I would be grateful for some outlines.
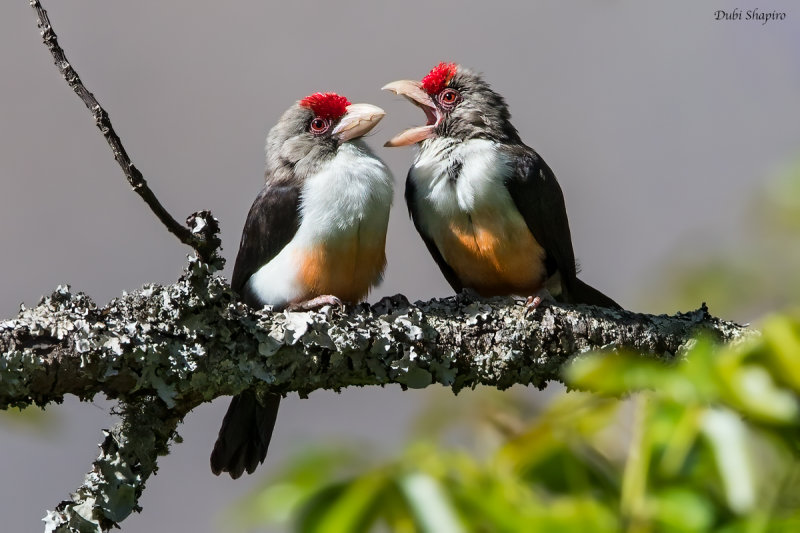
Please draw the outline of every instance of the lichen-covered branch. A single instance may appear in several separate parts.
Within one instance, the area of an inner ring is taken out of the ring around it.
[[[104,431],[104,439],[100,446],[101,451],[82,484],[69,500],[62,501],[54,511],[48,511],[44,519],[46,532],[97,532],[110,530],[134,511],[139,511],[138,500],[144,489],[145,480],[157,470],[157,456],[166,454],[169,442],[176,435],[175,430],[181,419],[161,402],[146,397],[135,403],[125,404],[121,422],[110,431]]]
[[[342,310],[328,307],[312,312],[275,312],[251,309],[236,301],[226,281],[214,274],[217,266],[192,257],[180,281],[170,286],[148,286],[98,307],[86,296],[63,286],[31,308],[22,308],[17,318],[0,322],[0,408],[46,405],[71,394],[87,400],[99,393],[121,401],[123,425],[105,436],[99,456],[81,488],[46,517],[48,531],[106,531],[138,507],[138,497],[181,419],[198,404],[254,386],[278,392],[296,391],[303,395],[320,388],[337,390],[348,386],[396,383],[415,389],[437,383],[459,389],[480,384],[504,388],[516,384],[542,385],[558,378],[564,361],[586,351],[607,348],[627,349],[669,360],[700,330],[727,342],[747,333],[743,327],[711,317],[705,308],[672,316],[657,316],[583,306],[544,305],[530,313],[513,299],[477,300],[467,295],[410,304],[402,295],[386,298],[372,306],[364,304]]]
[[[545,305],[526,315],[525,308],[510,299],[479,301],[465,295],[410,305],[403,296],[388,297],[371,307],[364,304],[343,310],[329,308],[308,312],[277,312],[250,309],[237,302],[224,279],[212,275],[209,265],[193,258],[182,278],[173,286],[148,286],[98,307],[86,296],[63,286],[31,308],[23,308],[17,317],[0,323],[0,408],[58,402],[68,393],[87,400],[99,393],[128,402],[145,395],[156,395],[170,408],[185,413],[197,404],[259,384],[278,392],[299,391],[302,395],[316,389],[394,383],[416,388],[439,382],[457,389],[482,384],[504,388],[516,383],[540,385],[558,377],[561,365],[572,355],[606,347],[625,348],[669,359],[698,331],[707,330],[725,341],[743,334],[743,327],[711,317],[705,309],[673,316],[657,316],[583,306]]]

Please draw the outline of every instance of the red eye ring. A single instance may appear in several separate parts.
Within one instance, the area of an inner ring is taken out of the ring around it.
[[[314,117],[316,118],[312,119],[309,125],[309,131],[317,135],[325,133],[329,129],[330,125],[330,121],[319,117]]]
[[[460,100],[460,95],[458,91],[454,89],[450,88],[445,88],[438,96],[438,100],[442,107],[448,110],[453,108],[457,105]]]

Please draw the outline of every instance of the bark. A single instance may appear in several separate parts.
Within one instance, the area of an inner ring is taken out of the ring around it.
[[[167,286],[150,285],[97,307],[88,296],[63,286],[31,308],[22,307],[17,317],[0,323],[0,409],[61,402],[68,393],[89,401],[98,393],[121,401],[122,424],[106,435],[99,455],[81,488],[46,517],[47,531],[106,531],[138,508],[138,498],[183,417],[201,403],[251,387],[282,393],[297,391],[302,397],[314,390],[394,383],[418,389],[438,382],[454,390],[482,385],[506,388],[514,384],[543,386],[550,380],[559,380],[561,367],[572,357],[597,349],[626,349],[664,360],[672,360],[701,331],[725,342],[747,335],[744,327],[712,317],[704,306],[693,312],[655,316],[595,307],[546,304],[529,313],[521,302],[508,298],[481,300],[467,294],[411,304],[401,295],[384,298],[376,304],[302,312],[254,310],[237,301],[225,279],[214,274],[220,263],[204,263],[194,255],[177,283]]]
[[[543,386],[550,380],[559,379],[559,371],[566,359],[594,349],[626,349],[668,360],[674,357],[691,338],[704,330],[722,341],[734,340],[746,331],[743,327],[711,317],[705,307],[688,313],[656,316],[603,308],[546,303],[529,314],[521,303],[510,298],[476,299],[468,294],[411,304],[401,295],[385,298],[373,306],[363,304],[342,309],[325,306],[321,310],[301,312],[254,310],[238,302],[224,279],[213,274],[213,267],[193,257],[180,281],[170,286],[150,285],[98,307],[85,295],[63,286],[31,308],[23,307],[17,317],[0,323],[0,409],[60,402],[67,393],[88,400],[98,393],[130,403],[145,395],[156,395],[168,408],[184,414],[201,403],[257,385],[282,393],[296,391],[303,395],[318,388],[338,390],[351,385],[382,385],[394,382],[414,389],[437,383],[452,387],[454,391],[481,384],[503,388],[516,384]]]

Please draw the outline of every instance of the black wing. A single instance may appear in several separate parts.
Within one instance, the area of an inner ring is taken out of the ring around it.
[[[543,247],[546,254],[545,264],[548,277],[560,272],[563,289],[569,294],[574,286],[577,273],[569,226],[563,194],[553,172],[540,156],[532,149],[524,145],[514,145],[501,148],[515,164],[512,173],[506,180],[506,185],[511,197],[537,242]]]
[[[577,278],[577,271],[563,194],[553,172],[540,156],[532,149],[524,145],[518,145],[503,148],[515,163],[512,174],[506,181],[506,186],[515,204],[538,243],[544,248],[546,255],[545,264],[548,277],[560,272],[562,290],[561,300],[572,303],[582,303],[612,308],[622,308],[614,300]]]
[[[250,209],[243,231],[239,250],[234,267],[231,286],[249,305],[261,305],[256,301],[252,301],[252,296],[243,293],[243,289],[250,276],[276,256],[290,241],[296,233],[300,224],[299,212],[300,198],[300,187],[293,184],[267,184],[258,195]]]
[[[256,271],[271,260],[289,243],[296,233],[300,223],[299,215],[300,187],[290,184],[267,184],[258,195],[251,207],[246,220],[233,272],[231,286],[248,305],[258,306],[262,305],[254,296],[243,291],[246,282]],[[281,396],[277,394],[267,394],[262,403],[251,389],[234,397],[225,416],[210,459],[212,472],[218,475],[223,471],[228,471],[233,479],[238,478],[245,470],[250,474],[265,459],[276,419]]]
[[[418,220],[416,200],[416,187],[411,177],[411,171],[409,171],[406,182],[405,197],[410,216],[419,234],[426,245],[428,250],[439,267],[444,276],[453,289],[457,292],[461,291],[463,287],[458,277],[453,269],[445,260],[433,240],[425,231]]]

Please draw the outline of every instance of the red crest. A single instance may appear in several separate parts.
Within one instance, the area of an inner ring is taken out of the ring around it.
[[[299,102],[300,106],[311,109],[317,117],[328,119],[337,119],[344,115],[347,107],[351,104],[346,97],[341,96],[335,93],[315,93],[303,99]]]
[[[435,95],[445,88],[455,75],[457,71],[457,65],[454,63],[448,63],[442,62],[434,67],[421,81],[423,89],[430,95]]]

